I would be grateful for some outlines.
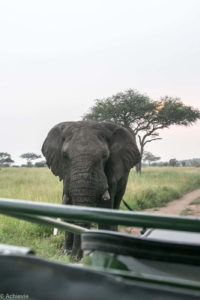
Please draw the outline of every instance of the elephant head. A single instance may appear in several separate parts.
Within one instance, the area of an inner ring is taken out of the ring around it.
[[[80,121],[78,122],[64,122],[57,125],[51,129],[42,147],[43,155],[46,157],[47,163],[52,172],[63,181],[63,204],[69,204],[85,206],[89,206],[113,208],[117,209],[125,191],[128,175],[131,168],[140,161],[140,155],[134,139],[130,133],[126,129],[111,123],[101,123],[93,121]],[[78,246],[74,246],[74,242],[76,245],[80,242],[75,242],[73,237],[68,235],[69,242],[66,241],[66,247],[69,248],[71,243],[75,249],[72,253],[76,254]]]

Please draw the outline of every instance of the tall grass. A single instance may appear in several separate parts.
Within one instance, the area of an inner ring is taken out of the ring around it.
[[[157,167],[151,168],[144,168],[143,172],[139,175],[132,170],[130,174],[126,192],[124,198],[128,203],[135,210],[142,210],[148,208],[166,205],[168,202],[181,197],[187,192],[192,190],[200,186],[200,169],[198,168],[181,167],[177,168],[165,167],[161,168]],[[122,210],[123,208],[122,204],[121,206]]]
[[[186,192],[200,186],[200,168],[145,168],[140,176],[132,170],[130,173],[127,189],[124,198],[134,210],[139,210],[157,206],[161,206],[172,200],[180,197]],[[62,183],[46,168],[2,168],[0,171],[0,198],[6,198],[21,199],[34,201],[56,203],[61,203],[62,191]],[[41,226],[1,215],[0,216],[0,243],[4,243],[22,246],[29,247],[35,250],[39,256],[65,261],[69,261],[69,257],[62,254],[62,247],[64,243],[64,233],[60,231],[57,236],[52,236],[52,229],[45,226]],[[121,203],[121,210],[126,208]]]
[[[54,176],[51,173],[48,168],[2,168],[0,171],[0,198],[8,198],[19,199],[43,202],[57,203],[61,203],[62,187],[62,183]],[[64,243],[64,234],[61,230],[57,236],[52,236],[52,228],[45,226],[38,225],[20,220],[1,215],[0,216],[0,243],[12,244],[15,245],[29,247],[35,250],[38,255],[44,257],[67,262],[69,261],[69,257],[62,254],[62,247]]]
[[[49,169],[45,168],[2,168],[0,171],[0,197],[3,197],[17,199],[22,199],[34,201],[56,203],[60,203],[61,199],[62,191],[62,182],[58,181],[58,177],[56,177],[52,174]]]

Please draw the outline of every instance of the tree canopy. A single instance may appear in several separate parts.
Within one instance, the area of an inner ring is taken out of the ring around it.
[[[142,158],[145,145],[150,142],[161,139],[158,131],[165,128],[168,128],[173,125],[177,125],[188,126],[192,124],[200,118],[200,111],[190,106],[183,104],[180,99],[167,96],[161,98],[158,102],[151,99],[146,95],[141,94],[134,90],[130,89],[126,91],[118,93],[117,94],[107,98],[95,101],[95,105],[91,107],[88,113],[84,115],[83,120],[109,121],[127,128],[131,132],[133,136],[138,138],[141,156]]]
[[[143,158],[144,161],[148,161],[149,167],[152,161],[153,162],[160,160],[160,157],[154,155],[150,152],[146,152],[145,150]]]
[[[38,155],[34,153],[30,152],[26,153],[25,153],[20,156],[21,158],[26,160],[27,161],[27,165],[31,165],[33,160],[35,160],[41,158],[41,155]]]
[[[14,163],[14,160],[12,160],[11,155],[9,153],[5,152],[0,152],[0,166],[10,166],[11,163]]]
[[[174,167],[177,166],[178,162],[177,159],[173,158],[169,160],[169,165]]]

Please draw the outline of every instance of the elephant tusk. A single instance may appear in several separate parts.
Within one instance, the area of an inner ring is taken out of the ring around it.
[[[110,195],[107,189],[102,196],[102,199],[105,201],[110,200]]]
[[[65,194],[64,193],[62,200],[62,204],[67,204],[69,200],[69,197]]]

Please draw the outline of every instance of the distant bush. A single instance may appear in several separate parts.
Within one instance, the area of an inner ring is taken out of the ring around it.
[[[178,166],[178,161],[174,158],[173,158],[169,160],[169,165],[173,167]]]
[[[4,167],[8,168],[6,167],[10,167],[10,164],[5,163],[1,165],[0,166],[0,167],[4,168]]]
[[[34,166],[39,168],[44,167],[46,167],[47,166],[46,161],[38,161],[40,162],[36,162]]]
[[[192,162],[192,166],[196,167],[200,167],[200,161],[199,160],[195,160],[195,158]]]
[[[181,193],[172,187],[166,186],[162,186],[164,187],[150,188],[146,189],[140,192],[134,197],[134,201],[133,203],[135,207],[136,210],[141,210],[149,208],[165,206],[168,202],[174,199],[180,198],[182,195]]]

